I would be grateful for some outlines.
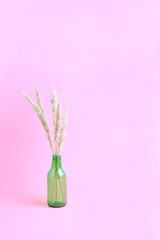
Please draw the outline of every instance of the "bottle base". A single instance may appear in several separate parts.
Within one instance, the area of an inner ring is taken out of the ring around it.
[[[66,203],[62,202],[48,202],[48,206],[51,207],[56,208],[65,207],[66,205]]]

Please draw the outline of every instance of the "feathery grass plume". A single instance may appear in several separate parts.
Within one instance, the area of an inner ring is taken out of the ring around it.
[[[44,110],[42,106],[40,97],[38,89],[38,85],[36,83],[36,92],[37,104],[41,110],[44,115]]]
[[[38,105],[34,103],[30,97],[26,95],[23,91],[19,91],[21,94],[25,96],[25,97],[29,102],[33,108],[36,112],[46,132],[48,139],[50,143],[50,146],[53,152],[54,155],[53,143],[52,145],[52,139],[51,137],[49,128],[48,123],[45,116],[42,111],[42,109]]]
[[[64,139],[64,133],[66,136],[65,129],[67,124],[68,110],[68,106],[69,108],[68,104],[67,106],[64,113],[61,126],[59,137],[58,148],[58,152],[60,152],[60,149],[63,143]]]
[[[59,133],[60,124],[61,110],[61,99],[59,99],[58,106],[57,105],[56,120],[55,135],[55,154],[57,154],[58,141]]]
[[[51,101],[52,105],[52,109],[53,121],[54,131],[53,129],[54,135],[54,140],[55,142],[55,138],[56,126],[56,120],[57,106],[57,99],[56,90],[54,89],[53,88]],[[56,146],[56,141],[55,144]]]
[[[58,145],[58,153],[59,155],[62,149],[63,144],[66,137],[66,132],[62,132],[64,133],[61,135],[61,138]]]
[[[56,118],[57,104],[57,98],[56,91],[55,88],[52,92],[52,96],[51,100],[52,106],[53,120],[53,124],[55,128],[56,126]]]

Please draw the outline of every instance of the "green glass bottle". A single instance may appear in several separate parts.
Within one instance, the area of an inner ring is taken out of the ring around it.
[[[51,207],[62,207],[66,205],[67,201],[66,182],[66,174],[63,169],[62,166],[61,159],[61,155],[53,155],[52,166],[47,176],[48,184],[48,205]]]

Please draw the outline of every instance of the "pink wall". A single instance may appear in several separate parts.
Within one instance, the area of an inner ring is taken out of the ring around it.
[[[126,240],[160,240],[160,234],[160,2],[152,0],[109,1],[43,0],[0,0],[0,154],[0,240],[42,240],[58,239]],[[41,97],[51,126],[52,122],[50,96],[52,88],[56,88],[58,95],[62,98],[63,108],[69,102],[69,115],[67,131],[67,136],[62,153],[63,166],[67,174],[68,180],[68,203],[66,207],[61,209],[53,209],[46,207],[47,190],[46,175],[50,168],[52,155],[45,133],[36,115],[24,97],[18,93],[18,88],[24,91],[35,100],[34,89],[37,81]]]

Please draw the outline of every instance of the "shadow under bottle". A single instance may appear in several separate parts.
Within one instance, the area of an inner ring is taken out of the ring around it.
[[[61,155],[53,155],[52,166],[47,176],[48,186],[48,205],[51,207],[63,207],[66,205],[67,201],[67,192],[66,187],[67,189],[66,182],[66,174],[63,169],[62,166],[61,159]]]

